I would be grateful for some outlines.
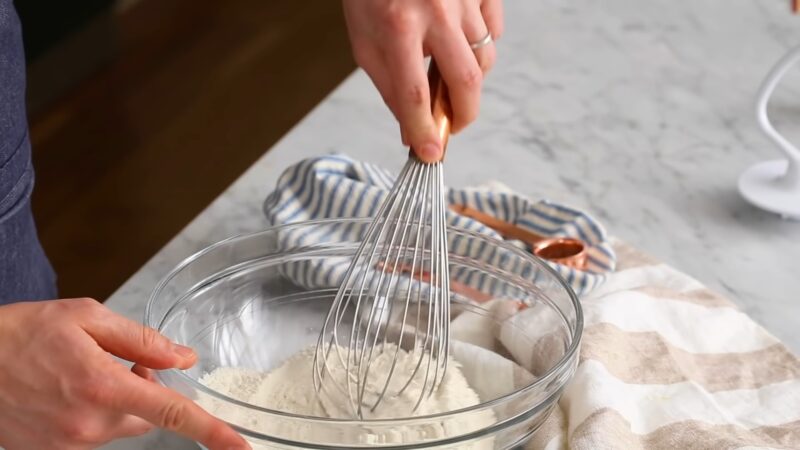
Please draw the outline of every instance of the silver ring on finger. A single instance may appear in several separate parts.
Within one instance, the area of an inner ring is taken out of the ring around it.
[[[492,43],[493,42],[493,38],[491,32],[487,32],[487,34],[481,39],[475,42],[471,43],[470,42],[470,47],[472,50],[476,50],[486,46]]]

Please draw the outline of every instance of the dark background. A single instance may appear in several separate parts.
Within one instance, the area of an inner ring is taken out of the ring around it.
[[[14,3],[18,13],[24,25],[23,34],[26,50],[26,57],[29,62],[35,60],[40,57],[74,32],[78,30],[99,14],[110,9],[114,4],[114,0],[91,0],[69,1],[45,0],[19,0]]]
[[[37,180],[33,204],[42,243],[57,270],[62,297],[89,296],[104,300],[354,69],[339,2],[331,0],[279,1],[255,0],[139,0],[120,3],[96,0],[79,2],[27,0],[16,2],[23,24],[29,62],[29,115]]]

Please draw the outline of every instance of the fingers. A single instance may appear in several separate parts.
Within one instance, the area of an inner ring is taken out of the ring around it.
[[[107,427],[105,431],[109,437],[107,441],[123,437],[131,437],[143,435],[154,429],[154,425],[147,421],[139,417],[131,415],[123,415],[117,422]]]
[[[452,132],[457,132],[473,121],[477,117],[480,100],[480,90],[483,77],[483,72],[462,30],[448,29],[437,32],[437,36],[431,40],[431,49],[448,89],[453,111]]]
[[[397,121],[402,124],[398,112],[395,100],[393,84],[392,78],[387,69],[387,65],[383,57],[377,49],[355,51],[357,63],[364,69],[378,90],[383,100]],[[404,145],[410,145],[405,131],[402,126],[400,127],[401,139]]]
[[[202,444],[212,450],[223,450],[234,449],[249,450],[250,447],[243,438],[222,421],[212,416],[190,400],[173,391],[141,378],[127,373],[119,377],[116,391],[113,395],[111,401],[118,410],[137,416],[159,427],[181,434]]]
[[[127,414],[114,414],[112,410],[109,415],[94,415],[87,411],[83,411],[83,414],[78,414],[69,421],[64,423],[55,437],[59,441],[65,444],[69,443],[78,448],[93,448],[103,444],[120,438],[138,436],[146,433],[153,429],[154,425],[139,417]]]
[[[490,44],[474,51],[470,47],[469,42],[479,41],[489,33],[496,40],[503,32],[503,17],[502,0],[474,0],[423,2],[366,2],[359,0],[344,0],[343,6],[356,61],[369,75],[400,124],[403,139],[423,161],[432,162],[442,159],[442,147],[430,108],[430,93],[424,66],[424,57],[430,54],[437,62],[449,91],[454,114],[451,130],[457,132],[476,118],[480,100],[480,88],[484,73],[491,69],[496,57],[494,45]]]
[[[359,66],[363,68],[370,78],[378,90],[384,102],[390,109],[397,120],[398,118],[395,105],[392,79],[386,67],[386,64],[382,55],[378,49],[370,47],[368,48],[361,48],[352,50]]]
[[[135,364],[131,369],[131,372],[143,379],[149,381],[154,382],[156,381],[154,373],[152,370],[139,364]]]
[[[496,48],[494,44],[490,42],[490,44],[474,50],[475,56],[481,70],[484,75],[488,73],[494,65],[496,58]]]
[[[176,368],[185,369],[191,367],[196,361],[196,355],[190,348],[178,345],[173,343],[153,329],[113,313],[102,307],[103,309],[94,313],[94,317],[84,322],[84,330],[106,351],[127,360],[136,362],[149,368],[158,369]]]
[[[502,36],[504,29],[503,7],[502,0],[483,0],[481,3],[481,13],[485,23],[491,33],[494,40],[498,40]]]
[[[386,57],[388,71],[391,75],[393,80],[393,97],[395,113],[398,118],[406,144],[410,145],[419,158],[427,162],[439,161],[442,156],[442,149],[430,109],[430,95],[426,71],[424,64],[421,41],[411,37],[399,37],[389,45]]]
[[[475,43],[480,41],[490,32],[491,28],[485,22],[485,18],[482,16],[481,11],[476,8],[465,11],[462,21],[463,32],[469,44]],[[496,51],[494,41],[475,49],[471,49],[484,75],[491,69],[494,64],[496,56]]]
[[[401,140],[404,145],[409,145],[409,141],[405,130],[402,125],[395,99],[393,82],[392,77],[387,68],[387,64],[382,54],[377,48],[354,50],[358,65],[364,69],[379,92],[384,102],[400,125]]]

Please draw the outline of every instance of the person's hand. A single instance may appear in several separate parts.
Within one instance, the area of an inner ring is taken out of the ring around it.
[[[400,124],[403,143],[412,147],[420,158],[429,162],[441,159],[442,150],[430,110],[429,90],[423,58],[429,54],[435,59],[448,88],[454,113],[452,131],[457,133],[477,117],[483,75],[494,65],[495,49],[492,43],[473,51],[469,44],[478,42],[490,33],[496,40],[503,31],[502,0],[342,0],[354,56],[357,62],[369,75]]]
[[[189,368],[197,361],[192,349],[176,345],[155,331],[117,315],[90,298],[14,304],[0,307],[0,446],[8,450],[52,449],[82,450],[94,448],[112,439],[143,434],[155,426],[178,432],[214,450],[250,448],[240,436],[223,422],[211,416],[187,398],[147,380],[147,369]],[[112,358],[111,354],[139,363],[133,373]]]

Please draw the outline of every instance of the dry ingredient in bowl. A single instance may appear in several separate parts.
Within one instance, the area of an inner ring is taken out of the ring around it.
[[[240,368],[219,368],[201,378],[202,383],[214,390],[249,404],[296,414],[327,418],[352,418],[352,409],[347,394],[331,386],[324,395],[317,395],[312,385],[312,368],[315,348],[311,347],[292,356],[276,369],[266,373]],[[363,444],[405,444],[454,437],[490,426],[494,421],[493,414],[489,411],[469,415],[458,420],[435,421],[423,427],[407,427],[399,425],[389,430],[371,430],[367,425],[359,430],[322,428],[311,424],[299,425],[285,421],[264,419],[246,409],[217,403],[200,404],[216,415],[265,434],[271,434],[301,441],[325,441],[331,438],[355,439]],[[457,362],[450,359],[445,377],[437,390],[423,402],[413,415],[428,415],[456,410],[479,404],[481,400],[476,392],[470,387]],[[423,389],[422,375],[415,377],[402,395],[387,395],[375,412],[364,409],[365,419],[387,419],[409,415]],[[390,369],[396,347],[387,348],[375,360],[370,370],[374,370],[378,380],[382,381]],[[395,374],[411,374],[417,365],[418,356],[400,349]],[[491,449],[491,441],[458,447],[465,450]],[[399,380],[399,385],[390,386],[389,392],[398,392],[409,378],[404,376],[393,376],[392,380]],[[382,387],[377,380],[375,386],[368,386],[366,398],[374,398]],[[343,370],[338,364],[331,367],[342,372],[333,374],[343,380]],[[357,436],[341,436],[346,432],[360,434]]]

